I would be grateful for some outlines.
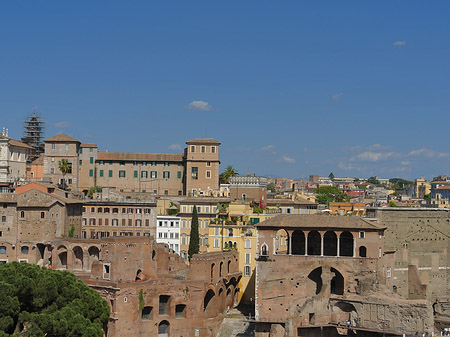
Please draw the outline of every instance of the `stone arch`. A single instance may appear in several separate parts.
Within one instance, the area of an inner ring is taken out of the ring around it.
[[[367,248],[364,246],[360,246],[359,249],[359,256],[361,257],[365,257],[363,258],[367,257]]]
[[[229,275],[230,272],[231,260],[228,260],[227,267],[227,272]]]
[[[342,295],[344,294],[344,278],[340,272],[336,269],[332,267],[331,266],[330,271],[336,275],[331,279],[330,290],[331,294]]]
[[[288,254],[290,249],[289,248],[289,233],[284,229],[280,229],[275,233],[274,246],[274,250],[275,254]]]
[[[170,323],[166,320],[162,320],[158,325],[158,337],[168,337],[170,332]]]
[[[315,294],[318,295],[322,290],[322,286],[323,284],[321,275],[322,273],[322,267],[318,267],[309,273],[308,278],[315,283]]]
[[[341,301],[335,303],[332,309],[332,320],[337,323],[338,322],[343,323],[348,320],[351,322],[351,325],[355,326],[359,325],[358,313],[354,305],[350,303]]]
[[[222,277],[223,267],[223,262],[221,261],[219,265],[219,277]]]
[[[37,243],[36,246],[37,250],[36,251],[37,254],[36,259],[36,264],[39,266],[44,266],[45,254],[45,245],[41,243]]]
[[[213,281],[214,277],[214,273],[215,263],[212,263],[211,266],[210,275],[211,273],[210,278],[211,276],[211,281]]]
[[[323,255],[328,256],[337,256],[337,236],[335,232],[331,231],[326,231],[323,238],[324,244],[323,243],[324,248]]]
[[[232,308],[233,306],[234,301],[233,296],[234,287],[233,285],[229,285],[226,292],[226,307],[228,308]]]
[[[340,243],[340,256],[346,256],[351,257],[353,256],[354,244],[353,235],[349,231],[345,231],[341,233],[339,240],[340,240],[339,245]]]
[[[56,268],[59,269],[67,269],[67,250],[66,246],[62,245],[59,245],[57,249],[57,264]]]
[[[218,293],[218,300],[219,312],[223,312],[226,308],[226,301],[225,292],[223,287],[220,287]]]
[[[206,293],[204,297],[203,305],[203,309],[206,318],[211,318],[216,316],[216,306],[217,308],[216,301],[216,296],[215,292],[211,289],[209,289]]]
[[[144,278],[144,276],[141,269],[138,269],[136,273],[135,281],[142,281]]]
[[[83,270],[83,260],[84,256],[82,248],[80,246],[76,246],[72,249],[73,255],[73,269],[78,270]]]
[[[305,236],[302,230],[296,230],[292,233],[291,244],[292,244],[291,253],[293,255],[305,255],[306,250],[305,249]]]
[[[314,230],[309,232],[308,235],[307,254],[310,255],[321,255],[321,236],[319,232]]]
[[[90,246],[88,250],[89,258],[89,270],[91,270],[92,264],[95,262],[99,261],[99,252],[100,254],[99,248],[95,246]]]

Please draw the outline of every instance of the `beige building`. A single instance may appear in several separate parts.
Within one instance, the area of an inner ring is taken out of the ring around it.
[[[27,172],[26,173],[27,162],[32,148],[23,142],[8,138],[6,130],[2,133],[0,133],[0,192],[10,192],[14,187],[23,183],[26,178]]]
[[[431,190],[431,183],[422,175],[421,177],[414,180],[414,189],[416,198],[418,198],[423,199],[425,195],[426,195],[430,194]]]
[[[156,238],[156,203],[148,201],[146,202],[135,202],[131,201],[88,201],[83,204],[82,233],[82,238],[98,239],[113,236],[151,236]]]

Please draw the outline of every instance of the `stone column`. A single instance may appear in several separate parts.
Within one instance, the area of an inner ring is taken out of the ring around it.
[[[88,271],[89,269],[88,270],[89,264],[89,255],[88,251],[84,251],[83,249],[83,271]]]
[[[305,234],[305,256],[308,256],[308,236],[309,235]]]
[[[324,256],[324,235],[322,235],[319,233],[321,236],[321,252],[320,256]]]
[[[287,232],[289,236],[288,245],[288,252],[287,250],[288,255],[291,255],[292,249],[292,233],[290,234]]]
[[[340,257],[340,235],[338,236],[337,234],[337,257]]]
[[[353,245],[354,245],[353,249],[354,247],[353,252],[353,257],[357,257],[356,250],[356,240],[357,239],[353,238]]]

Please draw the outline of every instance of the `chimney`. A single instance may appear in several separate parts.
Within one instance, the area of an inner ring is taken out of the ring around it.
[[[6,134],[4,134],[7,138],[8,136],[8,129],[6,127]]]
[[[4,136],[5,134],[5,127],[3,127],[2,135]]]

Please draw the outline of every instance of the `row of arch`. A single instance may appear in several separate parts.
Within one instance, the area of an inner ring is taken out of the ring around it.
[[[210,277],[211,275],[211,282],[214,280],[215,276],[215,269],[216,265],[217,264],[213,263],[211,265]],[[223,276],[224,268],[224,263],[222,260],[219,265],[219,275],[218,273],[219,278]],[[230,272],[231,260],[228,260],[227,265],[227,274],[231,273]]]
[[[63,243],[55,248],[51,246],[43,244],[37,244],[37,261],[39,265],[50,267],[51,266],[57,269],[66,269],[83,271],[90,271],[92,265],[95,261],[99,261],[100,255],[100,249],[96,246],[90,246],[87,251],[78,245],[68,249]]]
[[[212,288],[208,289],[204,297],[203,304],[203,310],[206,318],[210,318],[215,317],[220,313],[224,312],[227,308],[231,308],[237,304],[239,289],[237,286],[239,280],[234,277],[232,277],[229,282],[225,282],[217,291]]]
[[[348,231],[342,232],[339,236],[333,231],[328,231],[322,236],[317,230],[309,231],[307,235],[301,230],[294,230],[291,235],[284,229],[281,229],[276,232],[274,246],[275,254],[303,255],[322,256],[331,256],[356,257],[354,237],[352,233]],[[367,248],[364,246],[359,246],[359,257],[367,257]],[[261,250],[261,255],[268,255],[268,246],[263,244]]]

